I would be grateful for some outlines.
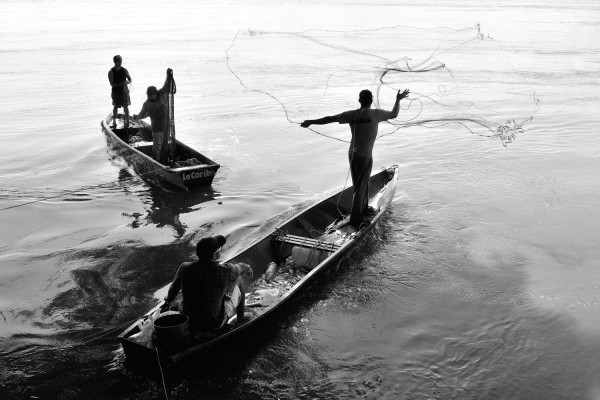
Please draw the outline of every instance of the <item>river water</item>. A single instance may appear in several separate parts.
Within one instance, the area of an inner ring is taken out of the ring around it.
[[[462,1],[330,1],[87,2],[56,1],[0,2],[1,147],[0,160],[0,397],[8,399],[161,399],[227,398],[554,399],[600,399],[600,225],[599,53],[599,5],[593,1]],[[398,125],[382,125],[374,153],[374,169],[398,163],[402,175],[395,199],[379,225],[355,251],[323,275],[255,349],[225,361],[213,372],[165,373],[165,381],[128,369],[115,335],[153,303],[180,263],[193,257],[194,243],[206,234],[230,234],[225,256],[256,236],[262,224],[321,193],[347,184],[347,126],[327,125],[310,132],[296,123],[355,108],[358,89],[378,90],[380,107],[391,108],[395,89],[410,88],[412,101],[403,100]],[[107,74],[117,53],[133,78],[131,113],[139,112],[147,85],[162,86],[166,68],[173,68],[177,84],[176,109],[177,137],[222,165],[211,187],[187,193],[168,192],[148,185],[108,148],[99,123],[112,109]],[[393,75],[382,86],[377,79],[385,68],[410,67],[412,71]],[[504,145],[493,131],[498,125],[515,135]]]

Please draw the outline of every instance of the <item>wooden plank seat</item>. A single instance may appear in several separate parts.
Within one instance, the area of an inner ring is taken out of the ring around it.
[[[273,235],[275,240],[280,242],[289,243],[293,245],[307,248],[314,249],[324,250],[329,252],[333,252],[339,249],[342,245],[335,243],[301,236],[279,233],[274,233]]]

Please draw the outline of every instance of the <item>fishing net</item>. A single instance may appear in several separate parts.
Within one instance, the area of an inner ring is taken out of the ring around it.
[[[176,84],[173,75],[173,71],[169,68],[168,77],[168,92],[167,98],[168,120],[168,142],[169,156],[168,154],[169,165],[171,165],[175,159],[176,149],[175,131],[174,102],[174,96],[176,92]]]
[[[358,93],[363,89],[370,89],[374,96],[374,107],[392,110],[397,90],[410,89],[410,97],[402,101],[399,117],[379,127],[379,137],[390,135],[401,129],[414,126],[435,127],[454,125],[458,130],[496,139],[505,146],[523,132],[525,124],[533,119],[539,103],[523,75],[516,71],[498,42],[476,26],[455,30],[447,28],[424,29],[401,26],[355,31],[336,31],[314,30],[299,32],[277,32],[250,30],[238,32],[226,52],[228,68],[246,89],[260,93],[279,103],[289,122],[299,124],[304,120],[337,114],[345,110],[358,108]],[[314,132],[338,140],[342,139],[322,133],[324,129],[314,130]]]

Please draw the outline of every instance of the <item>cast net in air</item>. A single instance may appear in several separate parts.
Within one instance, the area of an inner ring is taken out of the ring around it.
[[[299,124],[304,120],[337,114],[346,110],[358,108],[358,93],[363,89],[370,89],[374,96],[374,108],[392,109],[397,90],[410,89],[410,96],[401,102],[400,116],[379,127],[379,137],[390,135],[401,129],[417,126],[429,128],[442,128],[450,132],[461,131],[496,139],[506,147],[522,132],[539,107],[539,102],[523,76],[515,69],[497,41],[482,32],[479,25],[455,30],[447,28],[422,29],[403,26],[387,27],[369,30],[339,31],[312,30],[301,32],[279,32],[252,30],[238,32],[226,53],[228,68],[246,89],[264,94],[280,104],[289,122]],[[325,133],[323,127],[315,129],[311,128],[317,134],[343,141],[348,141]]]

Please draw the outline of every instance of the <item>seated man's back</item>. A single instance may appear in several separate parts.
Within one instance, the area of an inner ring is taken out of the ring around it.
[[[222,264],[215,260],[215,254],[225,243],[227,239],[223,236],[220,235],[201,239],[196,246],[198,261],[181,263],[165,298],[167,304],[175,299],[181,289],[183,297],[183,305],[182,310],[190,319],[190,328],[194,331],[203,330],[208,331],[218,329],[226,322],[226,318],[231,317],[237,314],[238,322],[243,319],[245,302],[245,287],[244,278],[250,280],[253,276],[253,270],[248,264],[242,263],[233,264],[229,263]],[[229,290],[232,296],[225,296]]]
[[[214,260],[205,260],[201,261],[183,263],[178,274],[181,274],[181,288],[183,296],[183,312],[190,317],[190,325],[193,330],[211,330],[217,328],[222,324],[224,317],[223,301],[226,291],[239,276],[237,269],[229,264],[221,264]]]

